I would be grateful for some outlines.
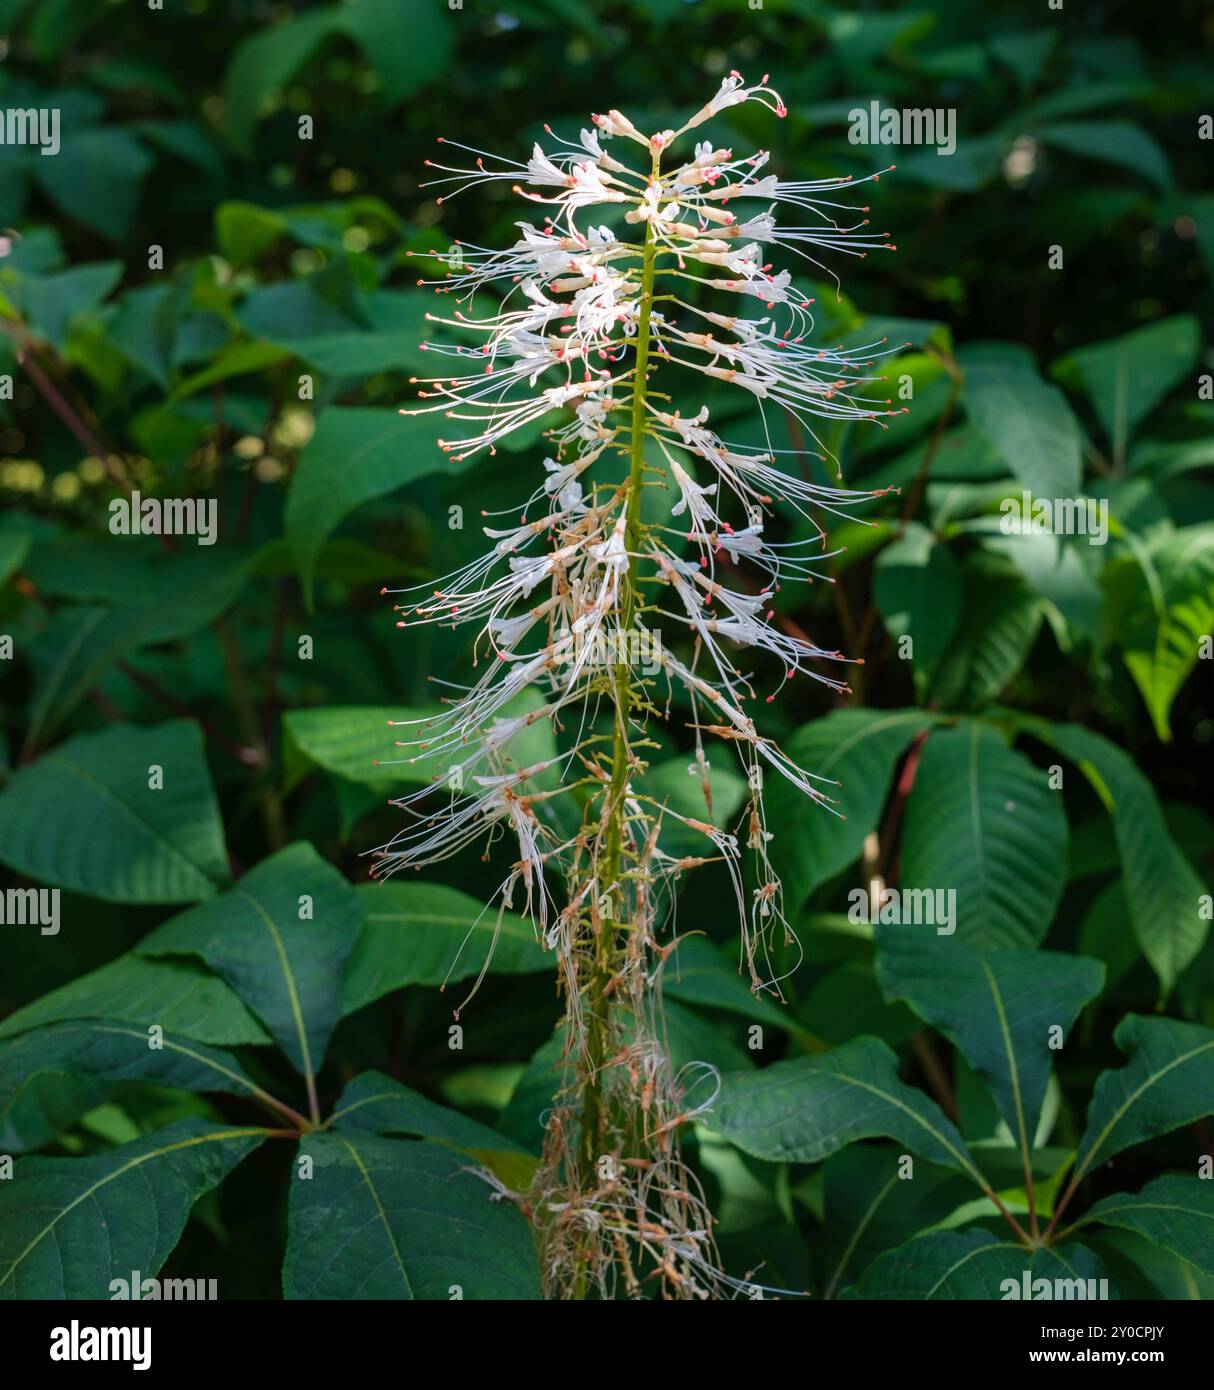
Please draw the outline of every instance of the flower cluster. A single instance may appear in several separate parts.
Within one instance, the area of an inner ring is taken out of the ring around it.
[[[821,422],[875,420],[894,412],[878,392],[886,343],[844,348],[815,343],[813,301],[766,258],[780,246],[829,276],[817,257],[835,251],[858,256],[890,244],[838,197],[863,179],[785,180],[770,172],[767,152],[740,158],[704,139],[682,160],[667,155],[674,143],[727,108],[754,101],[783,117],[784,105],[765,81],[748,87],[736,72],[683,127],[646,136],[619,110],[596,116],[576,143],[557,139],[515,164],[448,140],[430,170],[444,201],[482,183],[506,180],[534,210],[507,251],[459,243],[444,255],[435,288],[454,308],[429,317],[445,334],[424,346],[437,362],[407,414],[440,413],[445,451],[459,461],[490,452],[511,433],[544,422],[550,446],[543,473],[507,526],[486,526],[486,553],[438,584],[398,592],[399,626],[474,624],[480,677],[402,744],[405,758],[440,758],[450,795],[436,811],[428,789],[400,799],[411,824],[378,852],[378,874],[435,863],[479,840],[507,836],[515,850],[498,902],[527,912],[562,965],[569,1050],[594,1102],[560,1161],[585,1173],[611,1127],[598,1112],[603,1071],[623,1070],[641,1152],[713,1100],[710,1085],[696,1072],[697,1105],[655,1062],[648,992],[668,951],[656,938],[679,874],[711,860],[725,863],[739,903],[745,957],[754,988],[779,988],[763,946],[783,915],[762,799],[764,772],[779,774],[829,811],[827,785],[761,733],[749,711],[758,696],[744,652],[763,651],[778,664],[780,684],[801,674],[846,689],[817,666],[846,660],[777,618],[772,601],[782,582],[829,578],[822,514],[839,514],[872,495],[810,481],[783,466],[770,427],[775,413],[828,460]],[[751,802],[733,829],[685,814],[645,794],[644,728],[678,702],[695,737],[694,764],[709,800],[707,737],[733,746],[746,770]],[[708,1225],[676,1221],[678,1181],[658,1185],[655,1231],[666,1221],[677,1257],[646,1247],[670,1283],[706,1288]],[[654,383],[671,379],[686,393],[728,382],[751,397],[766,447],[726,439],[699,399],[686,411]],[[589,1200],[584,1180],[578,1199],[548,1204],[580,1235],[608,1230],[616,1187]],[[623,650],[638,633],[658,658],[650,675],[587,654]],[[675,821],[704,837],[704,855],[674,854],[662,830]],[[612,1031],[607,1000],[627,1002],[631,1022]],[[768,534],[776,517],[800,523],[792,541]],[[562,908],[550,887],[558,873],[568,884]],[[645,492],[671,499],[656,518]],[[746,848],[756,855],[749,885],[741,866]],[[558,799],[576,799],[574,818],[559,812]],[[798,225],[778,225],[777,210],[790,209]],[[632,145],[644,150],[640,170],[627,159]],[[630,927],[624,945],[612,937],[617,923]]]
[[[756,101],[783,116],[784,104],[765,82],[747,87],[736,72],[681,129],[645,136],[619,110],[596,116],[579,140],[515,165],[447,140],[467,161],[428,161],[447,198],[477,184],[506,179],[524,199],[551,209],[541,222],[519,221],[519,240],[506,252],[462,245],[441,259],[456,261],[436,287],[461,307],[431,320],[471,337],[472,342],[425,344],[436,357],[456,359],[452,371],[419,381],[421,404],[405,413],[439,412],[463,431],[439,446],[462,461],[562,409],[572,417],[549,431],[555,453],[512,527],[485,529],[493,545],[482,558],[423,594],[405,591],[399,625],[478,623],[492,658],[480,680],[416,741],[417,756],[465,750],[457,785],[472,789],[443,815],[382,848],[380,872],[433,862],[499,822],[516,834],[521,855],[506,891],[522,881],[528,909],[548,928],[544,869],[552,853],[569,851],[542,819],[543,775],[554,781],[553,759],[522,767],[509,761],[512,739],[605,693],[602,671],[559,659],[562,638],[584,653],[608,631],[661,618],[687,631],[694,658],[662,657],[666,675],[686,689],[715,732],[736,745],[757,788],[756,766],[773,767],[814,800],[830,806],[822,784],[762,737],[744,708],[755,694],[736,654],[755,647],[776,657],[787,679],[801,672],[842,691],[844,684],[813,664],[845,660],[779,628],[770,607],[781,582],[824,577],[824,531],[792,543],[769,539],[764,528],[779,502],[804,516],[839,512],[871,494],[815,484],[779,466],[779,451],[732,445],[713,429],[706,406],[686,415],[646,391],[654,365],[671,364],[748,391],[766,423],[770,410],[786,412],[825,456],[816,421],[880,418],[890,403],[871,396],[884,343],[838,350],[813,343],[813,302],[765,260],[765,246],[783,245],[821,269],[814,253],[837,250],[857,256],[890,243],[837,199],[855,178],[788,181],[766,172],[766,151],[742,158],[702,140],[690,159],[662,172],[661,156],[677,139],[728,107]],[[668,524],[641,526],[638,487],[590,480],[596,462],[638,452],[648,438],[678,493]],[[670,606],[637,602],[645,568],[672,595]],[[621,141],[642,145],[652,166],[642,173],[608,151]],[[755,896],[758,915],[767,918],[778,896],[768,869]],[[762,576],[748,587],[722,576],[745,560]],[[527,687],[543,689],[542,705],[510,715]],[[791,207],[809,224],[780,228],[774,213]],[[727,313],[703,305],[724,295],[742,302]],[[490,315],[472,312],[479,292],[495,301]],[[717,837],[718,847],[736,856],[736,839]],[[696,673],[701,652],[711,670]]]

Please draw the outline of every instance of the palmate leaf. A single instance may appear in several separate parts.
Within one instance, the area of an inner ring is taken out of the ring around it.
[[[1065,1038],[1083,1005],[1099,993],[1104,978],[1101,963],[1079,957],[1039,950],[978,952],[959,942],[925,938],[912,928],[877,926],[877,977],[887,998],[904,999],[917,1014],[955,1044],[990,1088],[993,1098],[1024,1153],[1031,1146],[1055,1055],[1050,1045],[1051,1028],[1060,1027]]]
[[[950,730],[934,733],[927,741],[907,807],[902,852],[902,882],[905,889],[956,890],[956,939],[981,950],[1035,945],[1048,930],[1065,882],[1068,830],[1060,795],[1049,788],[1046,776],[1022,754],[1008,748],[994,728],[969,719]]]
[[[0,1022],[0,1039],[62,1020],[101,1018],[147,1026],[157,1022],[166,1033],[221,1047],[270,1042],[270,1037],[224,980],[190,961],[151,959],[128,953],[22,1007]]]
[[[1021,1297],[1026,1270],[1032,1279],[1067,1280],[1073,1297],[1086,1297],[1088,1281],[1109,1277],[1095,1256],[1080,1244],[1029,1252],[1014,1240],[979,1229],[962,1232],[932,1232],[876,1258],[855,1286],[845,1291],[841,1297],[883,1300],[998,1300]],[[1072,1281],[1084,1281],[1082,1294]],[[1014,1280],[1015,1292],[1005,1285]]]
[[[218,806],[203,753],[201,731],[193,722],[179,720],[148,728],[121,726],[71,739],[17,772],[0,795],[0,861],[34,879],[108,901],[127,903],[180,903],[212,898],[229,879]],[[163,787],[150,786],[153,766],[163,770]]]
[[[221,1127],[196,1119],[187,1119],[101,1155],[71,1159],[32,1157],[17,1161],[12,1180],[0,1183],[0,1298],[37,1299],[108,1299],[113,1278],[129,1279],[133,1270],[154,1277],[174,1247],[196,1200],[221,1182],[236,1165],[264,1140],[262,1130]]]
[[[1200,917],[1202,883],[1170,834],[1154,790],[1127,753],[1081,725],[1059,725],[1017,714],[1017,725],[1055,748],[1078,766],[1094,787],[1111,816],[1122,866],[1124,887],[1134,931],[1144,955],[1160,981],[1162,999],[1167,997],[1180,974],[1198,955],[1210,925]]]
[[[1118,1047],[1129,1057],[1125,1068],[1103,1072],[1096,1082],[1084,1133],[1077,1150],[1072,1185],[1077,1184],[1088,1172],[1126,1148],[1214,1113],[1214,1030],[1171,1019],[1127,1015],[1113,1034]]]
[[[898,1079],[896,1054],[876,1038],[861,1037],[826,1053],[778,1062],[755,1073],[723,1077],[721,1094],[703,1124],[755,1157],[779,1162],[817,1162],[857,1139],[889,1136],[930,1161],[979,1177],[959,1132],[932,1101]]]
[[[300,1073],[314,1077],[340,1014],[340,981],[342,968],[357,939],[364,909],[352,886],[305,841],[279,851],[250,871],[231,892],[171,919],[139,943],[138,953],[149,956],[196,955],[228,982],[264,1024]]]
[[[1100,1200],[1073,1226],[1072,1231],[1096,1223],[1135,1232],[1193,1265],[1207,1275],[1214,1276],[1214,1181],[1186,1175],[1163,1175],[1148,1183],[1137,1195],[1117,1194]]]
[[[219,1091],[264,1098],[266,1093],[251,1080],[234,1056],[189,1040],[164,1036],[159,1047],[150,1047],[148,1031],[119,1021],[94,1019],[59,1023],[24,1033],[0,1045],[0,1124],[36,1077],[58,1074],[114,1082],[135,1080],[152,1082],[160,1086],[200,1092]]]
[[[314,1161],[312,1177],[292,1177],[282,1289],[287,1299],[452,1299],[456,1288],[463,1299],[538,1299],[539,1273],[531,1230],[519,1210],[497,1199],[491,1187],[469,1170],[468,1160],[450,1149],[421,1140],[401,1140],[352,1130],[341,1133],[316,1133],[301,1140],[300,1155]]]

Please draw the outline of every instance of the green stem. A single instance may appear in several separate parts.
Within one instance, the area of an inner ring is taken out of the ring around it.
[[[606,995],[612,979],[617,936],[615,924],[625,916],[625,895],[621,886],[614,890],[611,917],[598,915],[594,965],[587,995],[587,1030],[582,1099],[581,1163],[583,1190],[593,1187],[603,1108],[600,1075],[607,1058],[609,1001]],[[630,556],[635,556],[641,541],[640,509],[642,493],[646,428],[646,380],[648,372],[656,251],[651,224],[647,223],[642,266],[631,418],[630,465],[625,512],[625,543]],[[608,820],[598,886],[603,890],[616,883],[622,867],[624,803],[630,764],[627,727],[632,701],[631,675],[627,660],[618,662],[614,669],[616,716],[611,775],[605,803]],[[630,630],[635,612],[635,592],[629,570],[621,579],[621,632]],[[660,154],[653,155],[652,177],[658,177]]]

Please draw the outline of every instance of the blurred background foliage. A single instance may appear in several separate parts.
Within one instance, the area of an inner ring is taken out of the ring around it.
[[[1038,1138],[1047,1183],[1075,1145],[1098,1071],[1120,1061],[1111,1030],[1127,1010],[1214,1025],[1214,950],[1196,905],[1214,873],[1209,793],[1214,710],[1199,638],[1214,629],[1214,406],[1208,386],[1214,257],[1214,142],[1198,123],[1214,109],[1214,13],[1203,3],[878,3],[534,0],[449,9],[433,0],[358,0],[345,4],[0,0],[0,105],[62,110],[61,153],[0,145],[0,371],[14,381],[0,408],[0,629],[14,638],[4,680],[0,854],[13,878],[66,890],[59,938],[8,926],[0,1015],[121,960],[179,905],[205,899],[288,843],[305,839],[354,883],[398,823],[385,801],[419,773],[375,764],[395,756],[385,722],[431,706],[430,677],[460,680],[469,653],[451,633],[398,633],[381,590],[444,572],[480,549],[479,512],[504,507],[544,455],[538,434],[460,471],[435,448],[432,421],[402,421],[431,302],[411,252],[511,241],[519,204],[500,183],[440,207],[418,185],[437,135],[523,159],[545,122],[569,136],[610,105],[657,129],[702,103],[730,68],[769,74],[791,109],[778,126],[749,107],[718,123],[738,148],[771,147],[774,168],[805,178],[898,166],[869,189],[873,225],[891,229],[898,251],[837,266],[843,281],[813,284],[823,340],[906,342],[889,371],[910,409],[885,430],[845,425],[826,435],[850,486],[901,489],[833,531],[835,583],[779,595],[785,621],[858,658],[849,697],[795,683],[766,714],[805,765],[842,781],[843,826],[772,790],[777,853],[805,953],[781,1007],[750,995],[735,972],[735,928],[712,870],[689,883],[679,917],[717,943],[671,988],[674,1050],[741,1068],[877,1035],[972,1141],[1012,1142],[962,1056],[875,971],[872,932],[845,919],[846,890],[869,879],[958,887],[960,940],[977,951],[1045,947],[1102,961],[1106,975],[1059,1064]],[[557,1018],[548,962],[515,945],[465,1017],[465,1050],[448,1050],[450,943],[436,941],[437,921],[463,922],[501,872],[469,854],[431,890],[412,882],[369,891],[363,983],[351,989],[319,1083],[328,1102],[357,1071],[373,1066],[536,1147],[546,1092],[533,1064]],[[851,1197],[824,1211],[822,1166],[762,1163],[704,1131],[700,1159],[738,1261],[767,1260],[785,1284],[835,1291]],[[0,1131],[10,1151],[92,1154],[211,1104],[152,1089],[59,1081],[61,1092]],[[275,1291],[282,1213],[259,1197],[275,1160],[262,1151],[188,1227],[181,1265],[219,1271],[229,1296]],[[110,808],[62,770],[82,767],[111,787],[157,757],[184,718],[206,735],[176,831],[208,844],[184,879],[164,845],[124,840]],[[108,503],[132,490],[215,500],[218,544],[111,536]],[[848,111],[871,103],[956,109],[956,154],[850,144]],[[1110,541],[1002,534],[1000,502],[1023,491],[1108,501]],[[1089,1195],[1135,1186],[1211,1145],[1208,1124],[1150,1140]],[[866,1238],[842,1282],[930,1220],[910,1210]],[[676,729],[653,774],[695,805]],[[722,758],[714,812],[727,821],[744,793]],[[1145,1287],[1174,1293],[1177,1261],[1163,1260]],[[725,393],[735,440],[760,436]],[[946,1186],[932,1191],[941,1221],[959,1202]],[[753,1022],[768,1030],[763,1053],[745,1050]],[[999,812],[1013,797],[1032,813],[1014,824]]]

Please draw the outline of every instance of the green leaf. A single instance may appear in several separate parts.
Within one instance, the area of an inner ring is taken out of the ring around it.
[[[56,1074],[113,1082],[146,1081],[166,1087],[199,1092],[228,1091],[238,1095],[265,1096],[232,1055],[165,1033],[158,1047],[150,1046],[148,1029],[113,1020],[92,1019],[63,1022],[26,1032],[0,1046],[0,1121],[4,1120],[34,1078]],[[149,1013],[149,1023],[160,1023]]]
[[[741,975],[736,950],[731,961],[720,948],[700,935],[688,934],[681,936],[662,973],[662,986],[665,993],[683,1002],[701,1007],[713,1013],[729,1012],[751,1019],[782,1031],[805,1036],[806,1032],[791,1011],[752,991]]]
[[[283,1287],[287,1299],[449,1299],[457,1285],[466,1299],[537,1299],[540,1295],[538,1264],[530,1230],[520,1211],[496,1198],[491,1188],[468,1169],[468,1160],[446,1148],[423,1141],[407,1141],[354,1132],[312,1134],[301,1142],[300,1154],[315,1161],[311,1179],[292,1178]]]
[[[992,54],[1015,74],[1024,88],[1030,88],[1035,84],[1050,53],[1058,40],[1058,35],[1052,28],[1039,28],[992,35],[986,41]]]
[[[404,417],[396,411],[358,407],[331,407],[320,415],[316,430],[301,456],[289,492],[286,509],[286,529],[305,588],[310,596],[312,569],[326,539],[347,516],[364,502],[389,494],[432,473],[458,473],[462,468],[437,446],[438,416]]]
[[[1083,1005],[1100,993],[1104,972],[1100,962],[1043,950],[976,952],[960,942],[933,940],[901,926],[878,926],[876,974],[887,998],[904,999],[917,1014],[955,1044],[985,1083],[1025,1155],[1032,1145],[1056,1050],[1051,1048],[1051,1029],[1060,1027],[1065,1040]]]
[[[840,782],[838,789],[824,788],[836,801],[842,818],[824,808],[806,805],[804,797],[781,777],[768,778],[765,791],[768,829],[775,834],[768,851],[784,886],[785,901],[789,908],[801,905],[811,892],[859,858],[865,837],[873,830],[886,799],[895,764],[915,735],[933,724],[933,715],[918,710],[888,711],[849,709],[833,711],[798,730],[784,747],[795,763],[814,775]]]
[[[206,627],[235,602],[243,587],[250,561],[246,555],[218,553],[218,548],[193,545],[165,552],[152,540],[131,538],[116,546],[112,541],[89,541],[74,535],[38,547],[30,557],[27,571],[41,593],[78,602],[132,611],[143,615],[138,635],[141,643],[158,643],[180,639]],[[172,593],[173,602],[166,604],[161,595]]]
[[[238,149],[250,154],[254,129],[275,91],[284,87],[328,37],[343,33],[359,45],[378,72],[386,99],[394,105],[446,71],[451,49],[451,32],[441,12],[412,0],[349,0],[347,4],[329,6],[269,27],[244,40],[228,68],[224,84],[228,130]]]
[[[0,532],[0,586],[1,588],[22,565],[31,548],[34,539],[28,532],[16,531]]]
[[[977,709],[998,696],[1024,666],[1039,633],[1044,604],[1007,560],[982,550],[969,554],[962,567],[962,614],[960,623],[936,671],[932,687],[932,702],[951,709]]]
[[[352,302],[361,322],[295,323],[284,311],[275,317],[280,321],[256,320],[244,313],[241,318],[249,329],[279,344],[320,372],[345,381],[362,380],[381,373],[406,371],[430,376],[434,355],[424,347],[431,330],[426,318],[433,308],[431,298],[422,292],[381,289],[365,295],[354,294]]]
[[[406,1135],[428,1139],[468,1152],[503,1150],[524,1152],[521,1146],[503,1134],[446,1106],[433,1102],[418,1092],[378,1072],[370,1071],[362,1074],[349,1083],[333,1111],[330,1123],[337,1129],[350,1129],[382,1134]]]
[[[341,988],[342,1015],[355,1011],[394,990],[410,985],[441,986],[475,976],[487,962],[490,974],[516,975],[553,970],[556,957],[541,948],[531,923],[511,912],[500,913],[468,894],[443,884],[408,880],[362,885],[356,891],[366,913],[361,933],[346,965]]]
[[[12,1155],[30,1153],[54,1143],[58,1137],[78,1124],[84,1115],[106,1101],[113,1088],[105,1083],[68,1077],[62,1074],[45,1074],[32,1078],[17,1097],[0,1126],[0,1153]]]
[[[1121,646],[1126,666],[1142,694],[1160,740],[1171,742],[1170,713],[1173,701],[1198,663],[1201,645],[1214,626],[1214,525],[1204,524],[1163,535],[1143,550],[1119,559],[1106,571],[1105,582],[1109,597],[1107,624],[1114,642]]]
[[[1117,164],[1141,175],[1166,193],[1171,187],[1171,172],[1166,154],[1154,139],[1138,126],[1128,121],[1098,120],[1094,121],[1074,121],[1034,127],[1032,133],[1040,141],[1079,155]]]
[[[287,220],[280,212],[238,200],[221,202],[216,208],[214,215],[216,240],[223,255],[237,264],[246,265],[254,262],[277,241],[287,228]]]
[[[35,160],[32,169],[48,195],[63,212],[101,233],[110,241],[118,242],[130,226],[138,205],[142,183],[155,161],[144,145],[127,131],[108,126],[65,134],[55,157]]]
[[[1120,1285],[1128,1290],[1129,1296],[1172,1301],[1197,1301],[1214,1299],[1214,1276],[1206,1276],[1189,1262],[1132,1232],[1114,1228],[1106,1228],[1084,1237],[1117,1278]]]
[[[1105,1162],[1126,1148],[1214,1113],[1214,1030],[1172,1019],[1143,1017],[1131,1014],[1122,1019],[1113,1036],[1118,1046],[1129,1059],[1124,1069],[1103,1072],[1097,1080],[1087,1117],[1087,1125],[1076,1154],[1073,1184],[1077,1184],[1096,1164]]]
[[[513,1190],[526,1190],[535,1172],[536,1159],[512,1139],[377,1072],[365,1072],[348,1085],[334,1111],[329,1124],[338,1131],[360,1131],[388,1135],[407,1135],[429,1140],[472,1157],[488,1167]]]
[[[168,1034],[218,1046],[267,1044],[271,1040],[234,991],[220,978],[189,962],[148,959],[128,953],[48,993],[0,1021],[0,1038],[61,1021],[88,1018],[112,1019],[146,1026],[150,1021],[160,1024]]]
[[[444,710],[437,705],[423,709],[394,706],[344,706],[290,710],[283,713],[283,725],[298,767],[298,755],[343,779],[389,790],[405,785],[428,785],[445,770],[451,756],[417,756],[418,750],[397,747],[398,741],[419,737],[417,727],[421,720],[439,718]],[[394,723],[412,727],[391,728]]]
[[[0,861],[31,878],[115,903],[181,903],[211,898],[229,878],[218,807],[203,753],[201,732],[194,723],[182,720],[147,728],[121,726],[70,740],[17,771],[0,797]],[[163,787],[149,787],[154,768],[163,769]]]
[[[642,794],[651,799],[650,808],[656,812],[657,805],[669,807],[674,813],[724,828],[736,819],[747,793],[746,780],[723,759],[714,760],[709,769],[708,782],[712,798],[711,811],[704,794],[703,775],[690,755],[681,754],[653,762],[645,771]],[[711,848],[703,833],[670,816],[663,820],[659,843],[663,852],[673,857],[698,855]]]
[[[863,959],[848,960],[827,968],[807,990],[798,1011],[800,1017],[812,1024],[813,1036],[822,1042],[809,1050],[821,1050],[821,1044],[829,1046],[841,1045],[860,1033],[875,1036],[896,1049],[918,1030],[917,1019],[901,1004],[890,1004],[883,997],[873,974],[870,948]],[[810,953],[799,969],[815,965],[811,948],[822,940],[820,931],[809,938]],[[854,930],[867,932],[871,940],[872,927],[868,922],[849,923]]]
[[[61,352],[66,348],[70,326],[77,317],[95,312],[123,276],[123,264],[115,261],[74,267],[51,276],[31,276],[21,279],[19,300],[27,318],[38,334]]]
[[[44,630],[29,645],[29,655],[36,679],[26,736],[26,747],[30,750],[46,739],[114,664],[136,647],[148,626],[148,610],[117,610],[105,607],[73,607],[57,610]]]
[[[1206,1275],[1214,1275],[1214,1182],[1191,1176],[1163,1175],[1148,1183],[1137,1195],[1117,1194],[1098,1201],[1075,1225],[1074,1229],[1093,1223],[1116,1226],[1136,1233],[1194,1265]]]
[[[254,130],[272,93],[285,85],[338,26],[338,9],[333,5],[263,28],[242,41],[228,66],[224,83],[225,111],[227,130],[235,146],[244,154],[251,154]]]
[[[223,348],[210,365],[178,383],[169,399],[178,402],[231,378],[262,371],[283,361],[290,356],[289,351],[275,344],[259,341],[252,342],[240,341]]]
[[[364,908],[351,885],[306,842],[296,842],[263,861],[225,895],[177,916],[142,940],[137,951],[146,956],[196,955],[230,984],[268,1029],[298,1070],[311,1078],[320,1067],[332,1031],[338,1021],[341,970],[356,941]]]
[[[197,1119],[187,1119],[101,1155],[70,1159],[31,1157],[17,1161],[12,1181],[0,1183],[0,1298],[35,1299],[109,1299],[112,1279],[129,1280],[133,1269],[154,1277],[177,1243],[195,1201],[220,1183],[265,1137],[258,1129],[222,1128]]]
[[[959,619],[962,603],[960,570],[949,549],[926,527],[914,522],[908,524],[903,534],[880,552],[874,570],[874,598],[891,637],[912,639],[912,665],[917,689],[923,690],[942,655]]]
[[[1061,392],[1042,380],[1031,360],[1022,356],[1019,348],[1008,351],[1001,345],[980,345],[962,350],[957,356],[965,374],[965,402],[971,425],[998,451],[1014,475],[1036,496],[1052,498],[1073,495],[1081,484],[1080,428]]]
[[[1210,923],[1201,919],[1202,883],[1170,835],[1153,788],[1128,754],[1092,731],[1078,725],[1059,725],[1021,716],[1019,726],[1049,744],[1080,767],[1097,792],[1112,817],[1133,928],[1144,955],[1160,981],[1162,998],[1166,998],[1179,976],[1196,957],[1206,937]]]
[[[1078,349],[1054,365],[1053,373],[1064,381],[1078,380],[1084,387],[1113,446],[1114,457],[1119,463],[1125,458],[1128,441],[1141,421],[1196,365],[1200,348],[1200,329],[1197,319],[1187,313],[1159,320],[1117,338]]]
[[[901,860],[901,889],[956,890],[955,938],[979,949],[1004,949],[1035,944],[1045,936],[1065,884],[1068,834],[1061,796],[1049,788],[1047,777],[1022,754],[1008,748],[993,728],[969,719],[953,729],[935,733],[927,741],[907,808]]]
[[[130,290],[123,294],[107,334],[108,342],[126,358],[147,373],[163,391],[169,392],[174,367],[173,350],[181,319],[186,307],[182,287],[175,285],[152,285]]]
[[[972,1198],[971,1184],[954,1172],[920,1161],[915,1164],[913,1178],[904,1175],[901,1156],[888,1146],[855,1144],[829,1157],[823,1166],[823,1219],[826,1250],[823,1297],[827,1299],[860,1276],[876,1256],[907,1241],[921,1231],[943,1221],[959,1204]]]
[[[875,1259],[858,1283],[842,1295],[846,1298],[916,1300],[999,1300],[1021,1298],[1026,1271],[1032,1280],[1049,1279],[1052,1293],[1055,1280],[1067,1280],[1072,1291],[1057,1296],[1087,1298],[1089,1281],[1107,1277],[1093,1255],[1082,1246],[1073,1245],[1060,1249],[1038,1248],[1030,1253],[1012,1239],[977,1229],[960,1232],[932,1232]],[[1078,1292],[1073,1280],[1085,1280],[1083,1292]],[[1091,1297],[1100,1297],[1098,1283]]]
[[[817,1162],[857,1139],[890,1136],[927,1160],[977,1176],[960,1134],[932,1101],[897,1078],[897,1056],[878,1039],[861,1037],[829,1052],[778,1062],[758,1072],[723,1077],[721,1095],[703,1124],[755,1157],[778,1162]]]

